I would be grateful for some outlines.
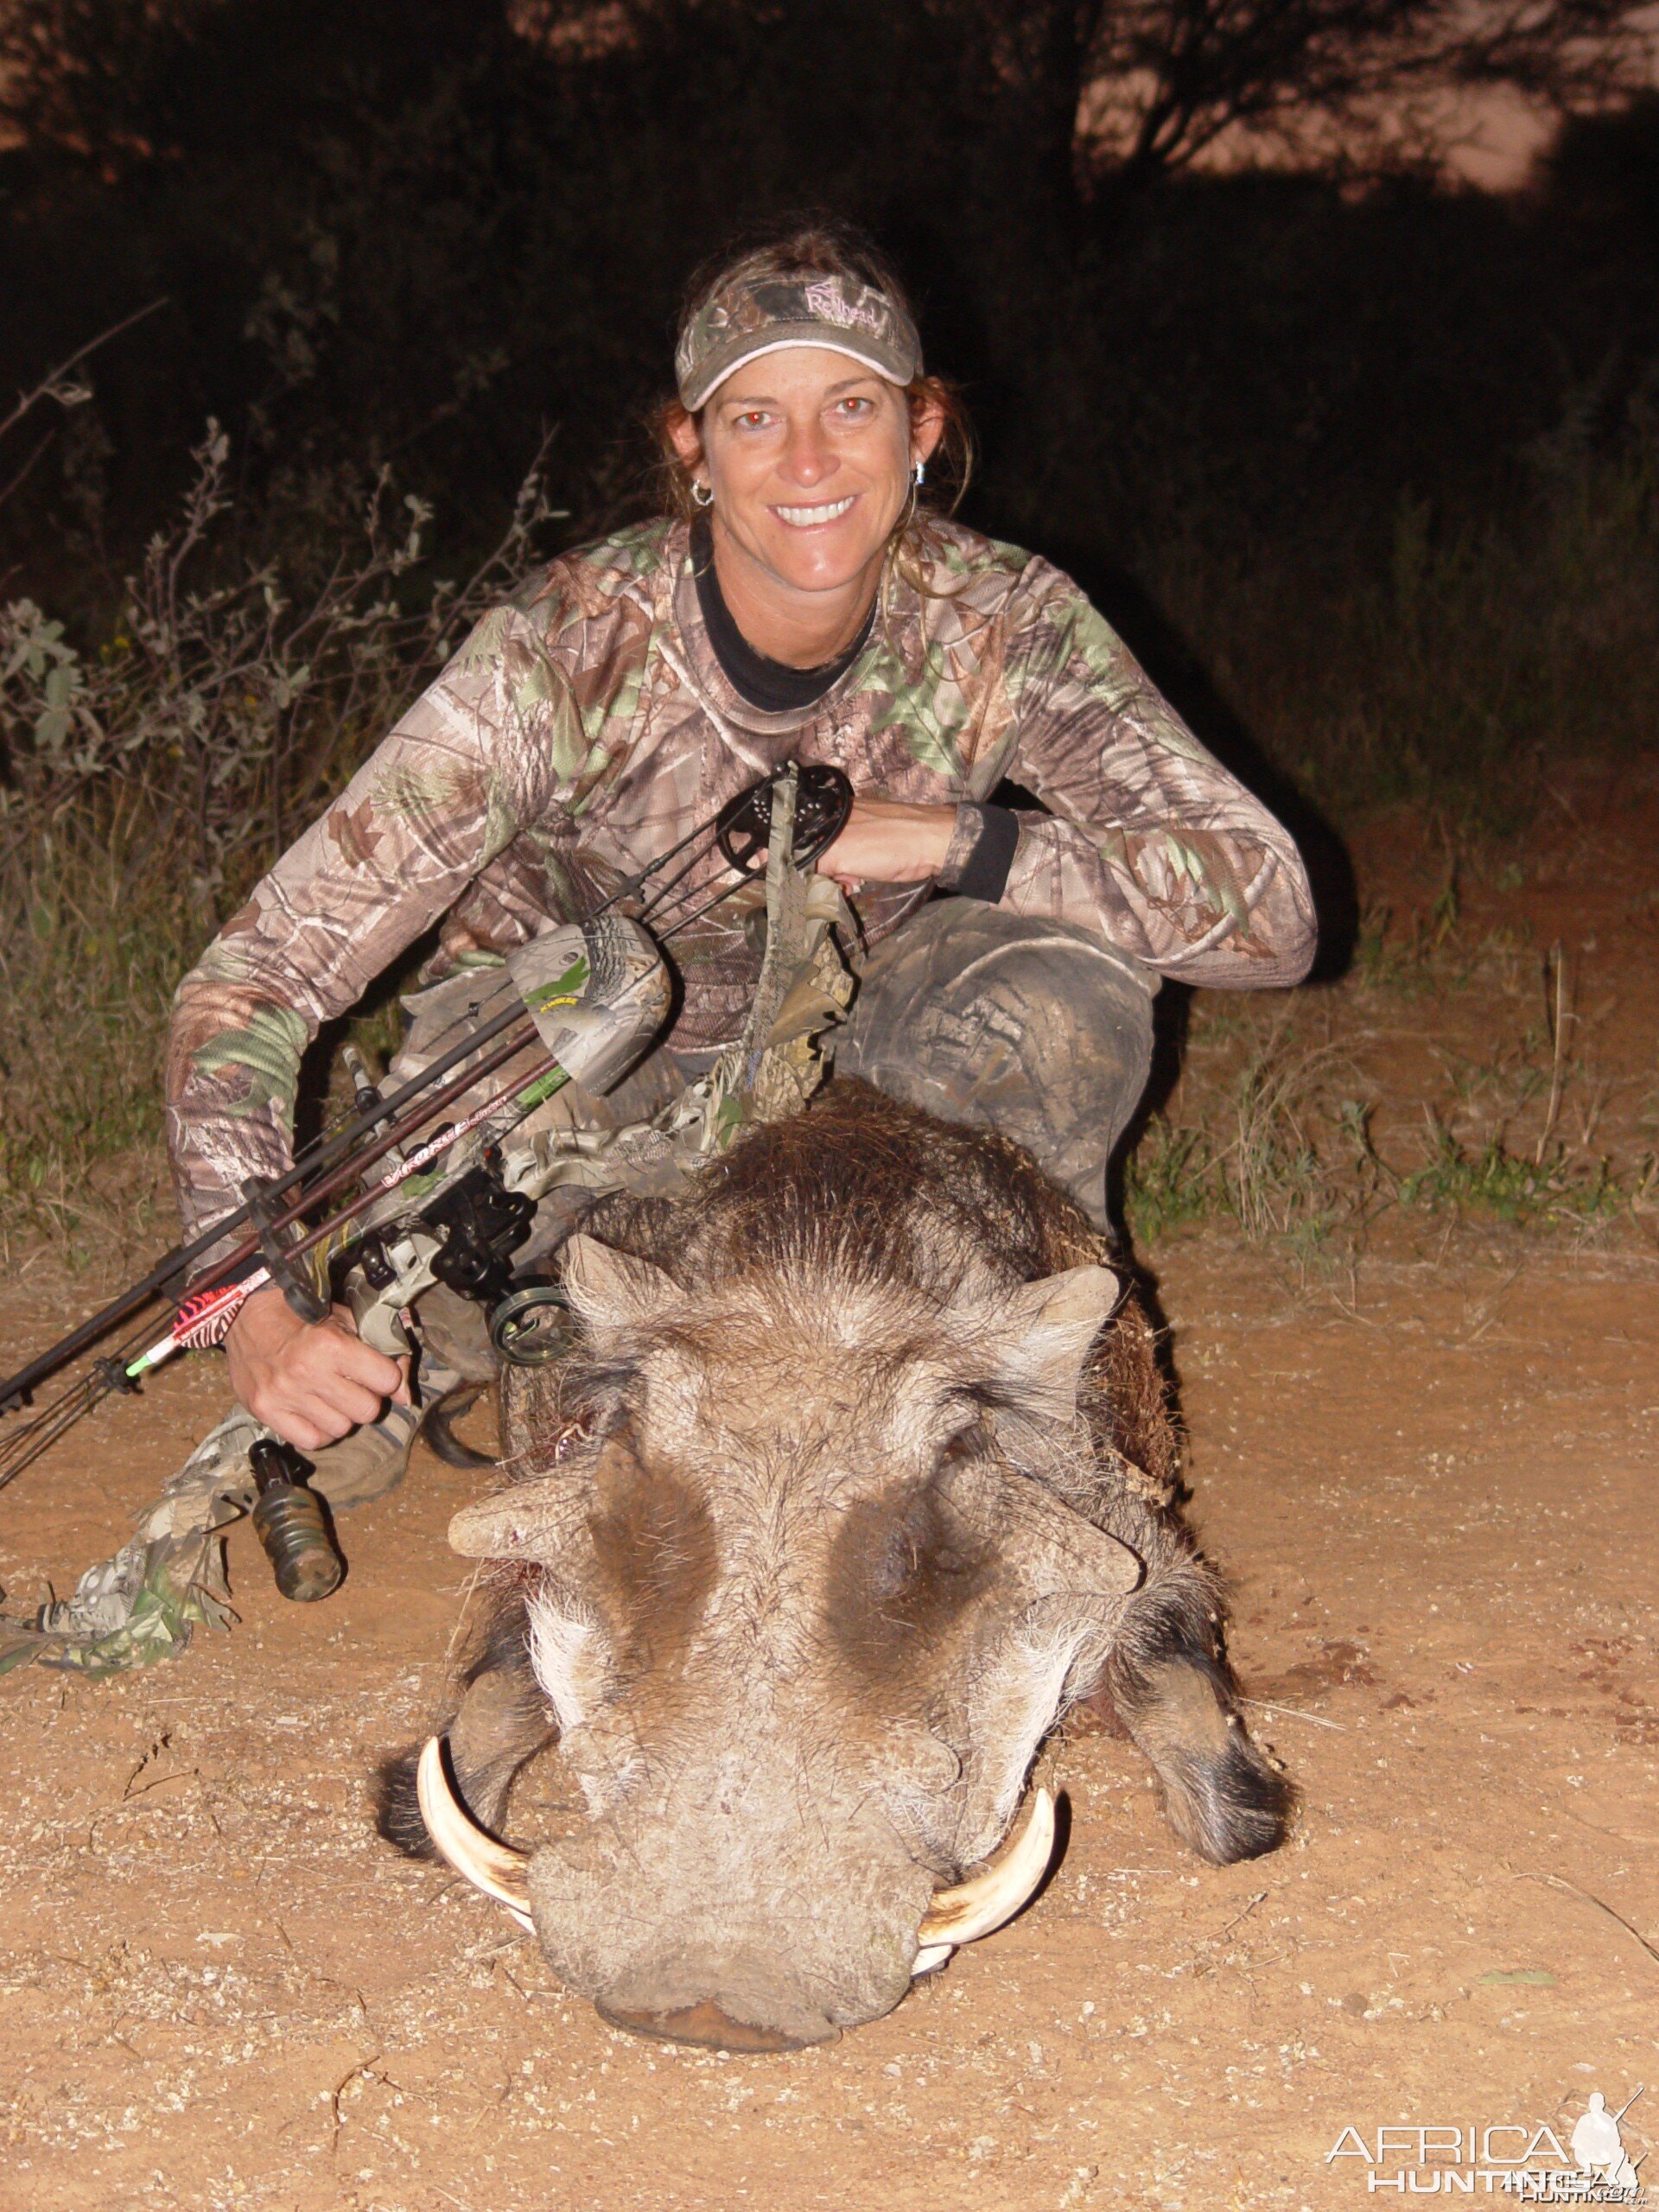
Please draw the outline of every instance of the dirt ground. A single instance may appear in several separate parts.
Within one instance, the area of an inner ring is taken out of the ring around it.
[[[110,2212],[156,2204],[365,2212],[681,2212],[1154,2207],[1205,2212],[1357,2204],[1402,2172],[1402,2135],[1373,2175],[1378,2127],[1510,2128],[1488,2152],[1510,2159],[1545,2125],[1566,2145],[1593,2090],[1620,2107],[1631,2157],[1659,2136],[1659,1255],[1638,1221],[1596,1239],[1434,1223],[1422,1236],[1380,1240],[1351,1272],[1305,1273],[1216,1224],[1175,1237],[1153,1255],[1180,1375],[1195,1522],[1233,1584],[1234,1648],[1257,1729],[1303,1792],[1294,1839],[1269,1859],[1218,1872],[1193,1860],[1166,1831],[1133,1746],[1075,1726],[1039,1764],[1069,1796],[1071,1833],[1054,1878],[1020,1922],[960,1956],[890,2017],[832,2047],[787,2057],[730,2058],[629,2040],[555,1985],[531,1940],[442,1872],[403,1862],[372,1834],[368,1769],[436,1714],[466,1572],[444,1543],[448,1517],[480,1484],[422,1454],[401,1491],[342,1523],[350,1578],[326,1605],[284,1605],[245,1529],[229,1547],[240,1626],[198,1638],[184,1659],[99,1688],[31,1669],[0,1681],[0,2204],[9,2212]],[[220,1370],[201,1360],[98,1417],[5,1496],[0,1570],[14,1614],[111,1548],[219,1406]],[[1651,927],[1634,848],[1628,875],[1586,851],[1573,899],[1547,871],[1510,898],[1505,928],[1559,933],[1551,899],[1577,919],[1590,1006],[1599,957],[1630,980],[1601,1050],[1609,1108],[1636,1128],[1655,1077]],[[42,1267],[0,1294],[0,1347],[21,1351],[91,1304]],[[1396,1022],[1421,1060],[1429,1011],[1416,1002]]]

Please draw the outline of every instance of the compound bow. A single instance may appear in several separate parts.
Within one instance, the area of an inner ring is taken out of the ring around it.
[[[351,1226],[372,1211],[376,1227],[349,1243],[376,1297],[352,1300],[360,1324],[371,1308],[386,1314],[435,1279],[493,1305],[512,1288],[507,1256],[527,1232],[537,1192],[533,1167],[502,1180],[499,1150],[486,1144],[482,1164],[448,1167],[456,1147],[470,1134],[507,1128],[574,1077],[600,1090],[620,1078],[667,1014],[666,978],[655,950],[766,870],[774,797],[785,778],[794,777],[793,860],[812,862],[838,837],[852,810],[853,786],[836,767],[788,766],[756,782],[673,846],[623,880],[583,922],[562,925],[507,957],[511,1002],[385,1097],[356,1070],[354,1109],[302,1151],[283,1175],[244,1185],[243,1202],[194,1239],[168,1253],[144,1277],[0,1385],[0,1417],[28,1406],[36,1388],[134,1315],[163,1297],[179,1300],[167,1332],[149,1342],[149,1330],[105,1357],[0,1446],[2,1489],[111,1392],[130,1392],[177,1351],[219,1344],[252,1292],[276,1281],[303,1319],[321,1319],[329,1304],[296,1265],[315,1254],[340,1254]],[[540,1043],[541,1054],[492,1096],[407,1152],[403,1147],[459,1099]],[[385,1200],[435,1169],[415,1216],[387,1224]],[[192,1283],[190,1269],[239,1230],[247,1232]],[[722,862],[715,888],[690,880],[717,849]],[[380,1349],[407,1349],[395,1320],[380,1329]],[[357,1192],[320,1222],[316,1211],[354,1183]],[[638,912],[604,922],[631,899]]]

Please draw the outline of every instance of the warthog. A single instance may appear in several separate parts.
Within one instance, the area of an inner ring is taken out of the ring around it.
[[[566,1247],[565,1282],[581,1336],[568,1357],[506,1378],[504,1414],[512,1484],[455,1516],[450,1542],[486,1567],[486,1615],[448,1738],[383,1770],[382,1832],[415,1852],[431,1844],[534,1929],[556,1974],[620,2027],[733,2050],[793,2050],[887,2013],[921,1973],[1019,1908],[1046,1872],[1052,1835],[1046,1795],[1008,1861],[940,1897],[1008,1831],[1034,1752],[1069,1703],[1089,1696],[1114,1711],[1154,1767],[1177,1834],[1213,1863],[1263,1853],[1282,1840],[1293,1793],[1243,1726],[1225,1656],[1217,1585],[1174,1512],[1175,1443],[1145,1316],[1105,1264],[1100,1236],[1021,1150],[839,1082],[796,1119],[757,1128],[706,1173],[686,1203],[602,1199]],[[586,1826],[524,1854],[496,1840],[517,1770],[555,1739],[586,1801]]]

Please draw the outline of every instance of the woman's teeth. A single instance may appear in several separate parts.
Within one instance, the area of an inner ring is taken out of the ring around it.
[[[812,506],[776,506],[773,511],[785,522],[795,526],[813,526],[833,521],[849,511],[854,503],[855,495],[849,495],[836,501]]]

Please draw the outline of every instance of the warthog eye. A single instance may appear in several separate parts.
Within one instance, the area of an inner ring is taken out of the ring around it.
[[[625,1426],[607,1439],[594,1473],[594,1507],[588,1522],[593,1570],[590,1589],[618,1646],[620,1662],[627,1670],[669,1663],[683,1645],[715,1581],[716,1549],[713,1523],[707,1505],[671,1466],[641,1465],[631,1430]]]
[[[895,1497],[864,1501],[849,1510],[836,1540],[829,1580],[830,1626],[838,1643],[861,1666],[880,1670],[920,1653],[947,1630],[980,1591],[990,1570],[981,1541],[931,1480]]]

